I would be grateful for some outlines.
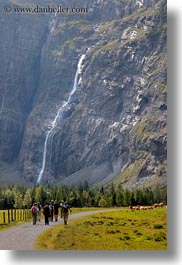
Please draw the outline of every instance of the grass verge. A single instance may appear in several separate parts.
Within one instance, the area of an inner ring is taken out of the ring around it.
[[[48,230],[39,236],[35,244],[35,249],[40,250],[167,250],[167,211],[166,207],[161,209],[156,209],[152,210],[131,212],[128,210],[121,210],[116,212],[98,213],[85,217],[70,220],[69,224],[66,226],[60,224],[51,229]]]

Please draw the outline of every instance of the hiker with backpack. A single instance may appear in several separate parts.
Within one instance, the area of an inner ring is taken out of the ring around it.
[[[31,210],[32,215],[33,225],[36,225],[37,215],[38,212],[37,203],[33,203],[33,207],[32,205]]]
[[[37,214],[37,221],[39,221],[40,223],[41,219],[41,206],[39,202],[37,204],[37,211],[38,209]]]
[[[49,205],[46,201],[45,204],[43,208],[44,219],[45,221],[45,225],[49,225],[50,210]]]
[[[63,210],[64,200],[62,200],[60,204],[60,218],[63,218]]]
[[[64,225],[67,225],[69,213],[69,211],[72,212],[71,207],[67,204],[69,203],[65,202],[64,203],[62,206],[62,214],[64,222]]]
[[[54,211],[53,204],[54,200],[51,200],[49,204],[50,214],[49,219],[52,223],[53,221],[53,217]]]
[[[58,216],[59,206],[56,200],[55,199],[53,206],[54,214],[55,222],[59,221],[58,220]]]

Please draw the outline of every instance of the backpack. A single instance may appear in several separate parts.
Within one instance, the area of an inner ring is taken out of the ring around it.
[[[63,209],[63,213],[68,213],[68,206],[65,206],[65,205],[61,208]]]
[[[37,213],[37,209],[34,205],[31,210],[33,215],[36,215]]]

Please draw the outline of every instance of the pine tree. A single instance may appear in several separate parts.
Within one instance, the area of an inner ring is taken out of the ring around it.
[[[26,208],[31,208],[32,202],[31,193],[30,195],[30,190],[27,190],[25,194],[23,204],[25,207]]]
[[[116,191],[116,205],[119,206],[123,206],[123,192],[121,184],[120,183]]]
[[[127,188],[125,191],[124,189],[124,201],[123,202],[124,206],[129,206],[130,204],[130,192]]]

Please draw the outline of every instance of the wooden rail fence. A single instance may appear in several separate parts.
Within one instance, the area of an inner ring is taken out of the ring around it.
[[[9,224],[15,222],[27,221],[30,220],[32,215],[31,214],[30,209],[10,209],[8,210],[0,210],[0,225],[5,224]]]

